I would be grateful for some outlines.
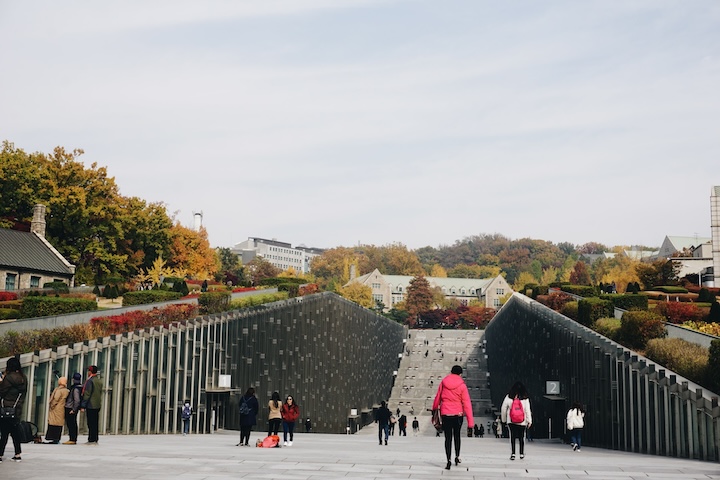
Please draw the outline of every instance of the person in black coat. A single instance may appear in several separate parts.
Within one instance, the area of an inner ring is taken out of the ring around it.
[[[250,387],[242,397],[241,397],[239,405],[240,415],[240,442],[237,446],[249,446],[249,442],[250,432],[253,426],[257,424],[257,416],[259,409],[259,404],[255,394],[254,388]]]
[[[376,414],[375,422],[378,423],[379,430],[378,431],[379,444],[382,445],[382,436],[384,431],[385,445],[387,445],[389,434],[390,417],[392,416],[391,412],[387,407],[385,401],[381,401],[381,406],[377,409]]]
[[[22,409],[27,392],[28,381],[21,368],[19,360],[14,357],[10,357],[7,362],[7,367],[0,383],[0,402],[3,407],[14,407],[16,414],[14,418],[6,418],[0,419],[0,459],[4,454],[7,443],[10,436],[12,436],[15,454],[12,460],[19,462],[21,459],[21,444],[15,432],[16,426],[22,416]]]

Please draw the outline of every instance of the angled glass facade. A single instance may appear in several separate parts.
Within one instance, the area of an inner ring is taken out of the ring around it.
[[[20,355],[21,363],[32,387],[23,412],[23,418],[37,424],[41,432],[46,429],[48,396],[56,384],[54,372],[70,378],[75,371],[85,374],[88,365],[98,365],[105,388],[100,418],[100,434],[175,433],[180,431],[179,409],[184,400],[189,400],[197,413],[192,419],[192,432],[205,434],[213,429],[239,429],[238,400],[248,387],[254,387],[261,407],[266,405],[273,390],[284,396],[293,395],[300,407],[302,418],[311,417],[314,431],[330,433],[345,433],[351,409],[366,410],[389,397],[406,333],[404,327],[331,293],[323,293],[274,303],[250,309],[197,318],[191,321],[101,338],[81,343]],[[266,418],[266,409],[261,408],[257,429],[263,430]],[[84,416],[81,416],[81,432],[85,431]]]

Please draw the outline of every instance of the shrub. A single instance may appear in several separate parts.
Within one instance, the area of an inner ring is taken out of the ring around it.
[[[601,299],[609,300],[613,303],[614,307],[626,310],[648,310],[648,299],[646,296],[630,294],[605,294],[600,296]]]
[[[22,304],[21,313],[22,318],[31,318],[79,312],[97,310],[97,304],[94,300],[90,300],[70,298],[29,296],[24,299]]]
[[[0,291],[0,302],[7,301],[16,300],[19,298],[18,297],[17,293],[13,292],[4,291]]]
[[[698,293],[697,302],[704,303],[711,303],[715,302],[715,295],[708,290],[708,288],[702,287]]]
[[[187,283],[183,280],[179,280],[172,284],[174,285],[173,286],[172,291],[177,292],[182,294],[182,296],[185,296],[189,294],[189,289]]]
[[[709,312],[707,319],[708,322],[719,323],[720,323],[720,304],[716,301],[711,304]]]
[[[573,301],[573,297],[563,292],[557,293],[552,293],[546,298],[544,303],[550,308],[556,311],[561,311],[562,307],[567,303]]]
[[[123,297],[122,306],[127,306],[147,304],[165,301],[175,300],[181,298],[181,294],[177,292],[170,292],[162,290],[144,290],[140,291],[127,292]]]
[[[621,325],[618,333],[621,343],[631,349],[643,349],[649,340],[657,338],[664,338],[667,334],[661,317],[653,312],[636,310],[625,312],[621,319]]]
[[[648,342],[645,356],[693,382],[703,385],[707,384],[707,377],[706,373],[709,361],[709,351],[699,345],[676,338],[670,338],[668,339],[653,339]]]
[[[231,294],[229,291],[218,291],[216,292],[211,292],[201,293],[198,299],[200,314],[205,315],[218,313],[229,310],[230,306]]]
[[[679,286],[657,286],[653,288],[654,291],[658,291],[669,294],[681,294],[688,293],[688,290],[686,288]]]
[[[263,294],[245,297],[231,301],[231,309],[242,309],[283,300],[288,298],[287,292],[279,292],[275,293]]]
[[[549,287],[545,285],[537,285],[532,288],[532,298],[536,299],[539,295],[548,295],[549,293]]]
[[[307,282],[306,280],[301,278],[285,277],[275,277],[273,278],[267,278],[260,281],[259,285],[264,286],[269,286],[276,287],[282,284],[290,283],[299,285]]]
[[[689,321],[690,322],[685,322],[680,326],[690,329],[711,335],[720,336],[720,324],[716,323],[697,322]]]
[[[277,285],[278,292],[288,292],[288,297],[294,297],[298,296],[299,285],[295,283],[282,283]]]
[[[91,324],[97,328],[102,336],[120,333],[161,325],[167,325],[174,322],[186,320],[196,317],[198,312],[198,306],[191,304],[176,304],[154,309],[147,311],[136,310],[113,316],[96,317],[91,319]]]
[[[522,289],[521,293],[532,298],[532,291],[535,286],[537,286],[537,284],[533,283],[528,283],[530,284],[525,284]]]
[[[612,302],[595,297],[591,297],[579,301],[578,306],[578,322],[586,326],[592,325],[597,319],[607,317],[614,317],[614,310]]]
[[[711,391],[717,394],[720,390],[720,340],[713,340],[709,349],[708,362],[706,376],[706,385]]]
[[[100,289],[98,285],[95,285],[92,291],[92,293],[96,295],[97,296],[101,296],[101,294]]]
[[[614,318],[601,318],[597,320],[593,326],[593,329],[600,334],[614,341],[619,342],[620,337],[619,333],[621,326],[621,320]]]
[[[582,285],[571,285],[568,284],[560,286],[561,290],[572,294],[584,297],[592,297],[596,295],[596,288],[592,286]]]
[[[21,313],[20,310],[16,309],[4,308],[0,308],[0,320],[11,319],[15,319],[20,318]]]
[[[690,303],[676,302],[668,302],[662,301],[657,303],[655,310],[658,314],[662,315],[668,322],[676,324],[681,324],[688,321],[697,321],[703,318],[703,312],[694,304]]]
[[[578,301],[571,301],[564,304],[560,311],[561,314],[567,317],[577,321],[578,319]]]
[[[51,282],[47,283],[43,283],[43,289],[51,289],[56,293],[69,293],[69,288],[67,284],[63,282]]]

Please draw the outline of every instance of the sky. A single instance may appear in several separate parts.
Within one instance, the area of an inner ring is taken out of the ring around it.
[[[539,1],[432,0],[92,1],[0,0],[0,138],[28,152],[51,152],[57,146],[84,150],[83,164],[105,166],[123,194],[163,203],[179,222],[192,227],[194,212],[201,212],[212,247],[228,247],[254,236],[319,248],[400,243],[410,248],[450,245],[469,236],[499,233],[512,239],[529,238],[558,242],[659,246],[666,235],[710,237],[710,188],[720,184],[720,3],[715,0]]]

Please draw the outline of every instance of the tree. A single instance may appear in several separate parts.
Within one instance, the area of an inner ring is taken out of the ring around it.
[[[678,274],[680,269],[680,265],[670,260],[661,259],[651,263],[641,262],[635,265],[635,270],[639,280],[647,291],[657,286],[670,285],[676,285],[678,281]]]
[[[410,280],[407,290],[405,300],[406,310],[408,311],[410,318],[416,318],[419,313],[433,309],[434,304],[433,299],[433,294],[429,283],[423,275],[417,276]]]
[[[461,264],[455,266],[449,270],[447,275],[451,278],[467,278],[480,279],[493,278],[500,274],[500,268],[496,266],[481,266],[476,264],[468,265]]]
[[[168,261],[168,265],[173,268],[179,268],[185,270],[190,277],[197,279],[203,279],[210,278],[219,268],[218,260],[215,252],[211,247],[207,236],[207,232],[202,226],[199,231],[185,227],[177,221],[170,231],[171,244],[170,247],[171,257]]]
[[[442,278],[447,278],[448,274],[446,270],[441,265],[437,264],[433,264],[430,270],[430,275],[431,277]]]
[[[573,270],[570,275],[570,282],[575,285],[590,285],[591,283],[590,276],[585,263],[581,261],[577,261],[575,265]]]
[[[366,308],[371,308],[375,307],[375,303],[372,297],[372,290],[370,286],[357,282],[352,282],[344,286],[339,288],[338,293],[339,295]]]
[[[537,283],[534,277],[530,272],[521,272],[518,276],[516,280],[513,284],[513,290],[522,293],[524,296],[526,293],[523,289],[525,285]]]
[[[276,278],[282,271],[276,267],[262,257],[257,256],[247,263],[247,269],[251,278],[253,285],[259,285],[267,278]]]

